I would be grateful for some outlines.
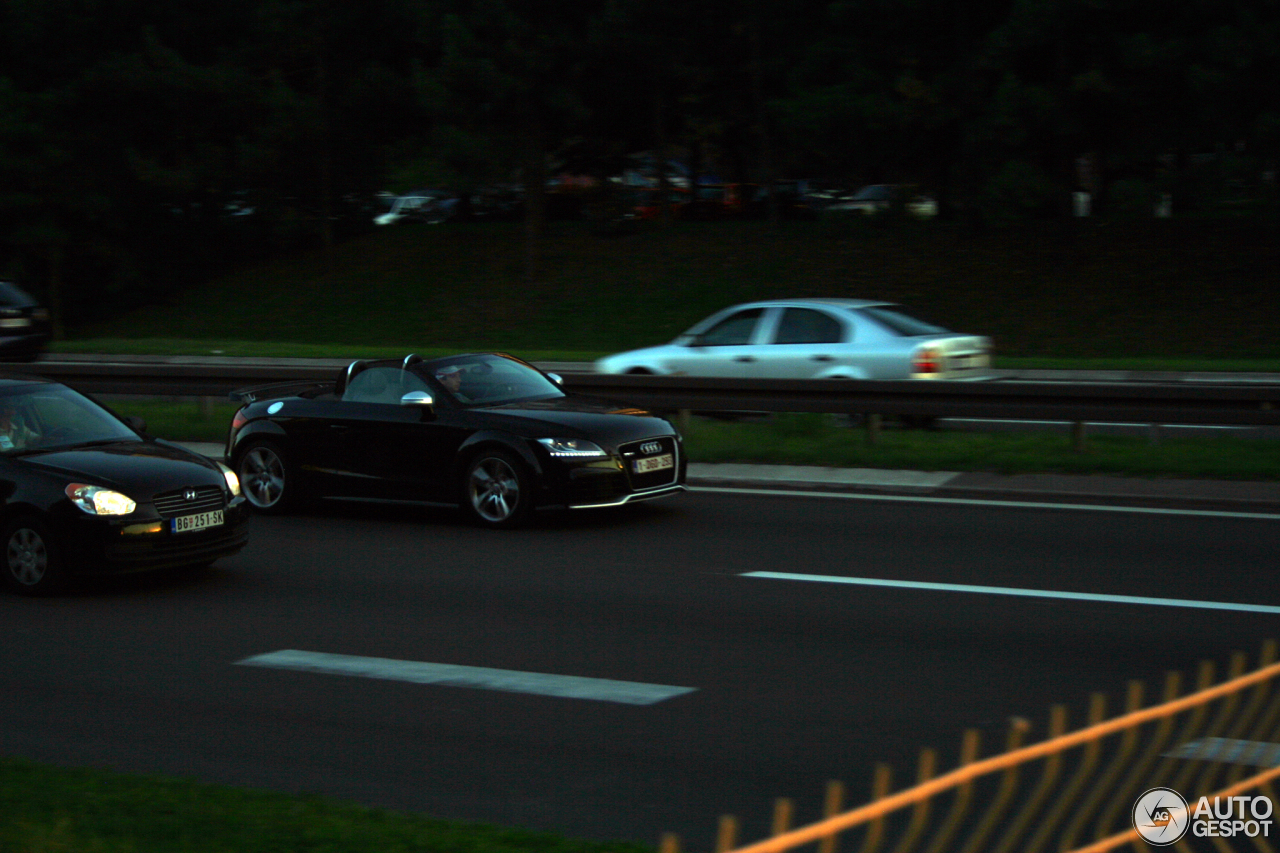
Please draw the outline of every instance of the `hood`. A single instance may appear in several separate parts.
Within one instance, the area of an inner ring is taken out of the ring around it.
[[[609,400],[573,395],[545,401],[518,402],[486,408],[471,409],[473,413],[485,413],[494,419],[493,425],[531,437],[557,437],[584,438],[616,444],[647,437],[675,434],[674,427],[666,420],[647,410]]]
[[[189,486],[226,485],[221,471],[206,458],[177,446],[159,442],[125,440],[111,443],[32,453],[21,457],[23,464],[69,479],[116,489],[139,501],[147,501],[155,494]]]

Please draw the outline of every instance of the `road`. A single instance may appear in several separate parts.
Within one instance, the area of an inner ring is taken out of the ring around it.
[[[950,767],[964,729],[977,726],[991,744],[1014,715],[1029,718],[1040,736],[1051,704],[1067,703],[1078,726],[1090,692],[1105,691],[1116,703],[1132,677],[1157,684],[1166,671],[1257,648],[1277,631],[1274,561],[1280,541],[1277,519],[905,501],[697,493],[620,512],[547,517],[530,529],[497,534],[466,527],[453,512],[346,504],[287,518],[258,518],[249,549],[207,571],[95,582],[51,601],[0,597],[6,644],[0,659],[0,752],[44,761],[176,775],[238,785],[310,792],[449,818],[555,830],[577,836],[655,843],[661,831],[678,831],[689,849],[709,849],[719,814],[740,814],[746,838],[764,835],[773,797],[796,797],[799,822],[816,818],[826,780],[840,779],[863,801],[874,763],[887,760],[905,782],[921,746],[935,746]],[[761,570],[902,583],[882,588],[746,575]],[[920,588],[919,581],[1043,591],[1047,598]],[[1132,596],[1161,601],[1063,599],[1057,592]],[[357,666],[364,675],[314,671],[336,665]],[[1203,601],[1238,603],[1241,610],[1205,609]],[[286,650],[310,653],[303,664],[275,655]],[[546,694],[588,690],[589,698]]]

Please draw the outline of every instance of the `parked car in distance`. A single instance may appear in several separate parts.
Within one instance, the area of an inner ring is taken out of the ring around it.
[[[459,201],[457,196],[442,190],[417,190],[403,195],[390,197],[388,201],[388,209],[374,218],[375,225],[382,226],[404,222],[422,222],[430,224],[444,223],[454,217]]]
[[[541,507],[589,508],[614,506],[677,494],[685,489],[686,465],[681,436],[667,420],[640,409],[565,393],[555,378],[512,356],[480,352],[426,360],[412,354],[401,360],[354,361],[327,383],[286,383],[234,392],[244,405],[234,414],[225,451],[253,507],[265,513],[283,512],[316,497],[419,502],[459,506],[479,525],[498,528],[519,526]]]
[[[0,361],[32,361],[45,349],[51,337],[50,313],[36,299],[12,282],[0,281]]]
[[[914,218],[925,219],[935,217],[938,213],[938,204],[935,199],[922,193],[913,185],[887,184],[867,185],[850,196],[833,198],[824,207],[825,211],[839,213],[861,213],[867,215],[883,214],[899,209]]]
[[[611,355],[595,362],[597,372],[619,374],[644,374],[793,379],[848,378],[882,380],[919,379],[949,380],[990,378],[992,342],[984,336],[956,333],[922,320],[893,303],[868,300],[803,298],[761,301],[732,306],[706,318],[668,344]]]
[[[239,551],[246,544],[247,507],[232,469],[172,443],[148,436],[141,421],[125,421],[89,398],[61,384],[40,378],[0,377],[0,546],[4,547],[3,584],[15,592],[37,595],[63,590],[76,575],[127,572],[191,565],[204,565]]]

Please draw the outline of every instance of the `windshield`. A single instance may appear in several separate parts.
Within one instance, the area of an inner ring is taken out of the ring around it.
[[[479,405],[486,406],[557,398],[565,396],[559,387],[538,370],[518,360],[500,355],[469,355],[423,363],[417,367],[423,371],[452,398],[465,405]]]
[[[863,314],[871,317],[900,336],[917,336],[949,333],[948,329],[933,324],[919,319],[906,313],[900,306],[890,306],[886,305],[865,307],[860,309]]]
[[[84,444],[126,440],[141,441],[137,434],[112,414],[88,398],[64,386],[39,384],[0,390],[0,453],[8,455],[37,451],[66,448]]]

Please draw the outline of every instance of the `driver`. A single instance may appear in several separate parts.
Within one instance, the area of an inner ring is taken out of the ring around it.
[[[38,434],[25,425],[22,418],[17,414],[17,406],[11,399],[0,400],[0,450],[22,449],[32,445],[38,440]]]
[[[463,373],[462,367],[458,365],[448,365],[437,370],[435,374],[436,379],[454,396],[462,402],[471,402],[470,398],[461,392]]]

